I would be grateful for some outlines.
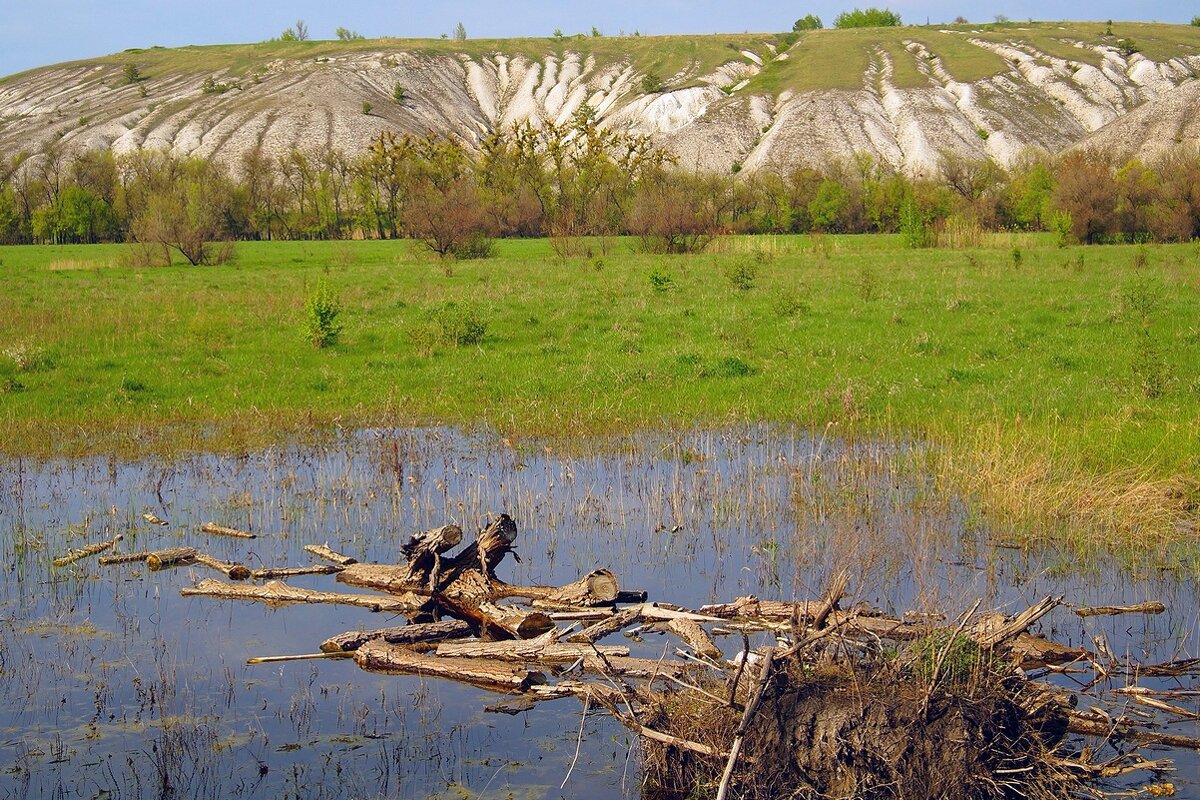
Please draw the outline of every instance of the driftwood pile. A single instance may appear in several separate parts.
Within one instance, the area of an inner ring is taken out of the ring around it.
[[[1164,724],[1200,717],[1180,703],[1199,692],[1142,688],[1140,677],[1200,675],[1200,659],[1146,666],[1120,662],[1099,639],[1094,650],[1062,645],[1029,630],[1064,601],[1050,596],[1014,615],[977,613],[979,604],[957,621],[929,615],[886,616],[863,604],[844,607],[848,579],[836,575],[820,599],[790,603],[749,597],[693,610],[647,600],[645,592],[623,591],[614,573],[601,568],[565,586],[517,586],[497,578],[496,568],[512,550],[517,531],[512,518],[501,514],[463,547],[464,532],[453,524],[415,534],[402,548],[406,564],[362,564],[323,545],[305,548],[329,565],[259,570],[214,561],[187,547],[136,556],[150,564],[198,563],[219,570],[232,579],[268,580],[262,585],[205,579],[182,594],[271,603],[339,603],[404,615],[408,625],[345,633],[323,641],[320,654],[250,658],[252,663],[309,658],[353,658],[363,669],[446,678],[514,696],[487,709],[514,714],[540,701],[569,697],[606,711],[644,739],[650,780],[673,796],[758,797],[891,797],[895,796],[1064,797],[1070,785],[1147,769],[1159,779],[1171,762],[1142,758],[1139,746],[1200,749],[1200,739],[1163,731]],[[600,643],[621,632],[637,642],[652,634],[668,634],[679,646],[657,658],[635,657],[628,646]],[[372,593],[320,591],[288,585],[277,578],[332,572],[340,583]],[[1097,737],[1118,749],[1102,761],[1094,748],[1072,748],[1070,734]],[[1076,614],[1160,613],[1160,603],[1126,607],[1076,608]],[[1121,687],[1101,694],[1090,689],[1119,677]],[[1069,675],[1084,675],[1069,692],[1060,682]],[[1169,782],[1147,788],[1171,794]],[[735,645],[718,647],[721,636]]]

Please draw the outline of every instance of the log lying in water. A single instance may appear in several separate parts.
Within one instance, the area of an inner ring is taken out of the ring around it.
[[[52,561],[53,567],[62,567],[84,558],[101,553],[112,548],[124,538],[119,534],[111,540],[95,543],[84,547],[78,550],[71,550],[67,554]]]
[[[255,570],[250,575],[256,580],[275,579],[307,575],[325,575],[336,574],[342,571],[345,567],[332,564],[315,564],[303,567],[266,568]]]
[[[355,653],[355,661],[365,670],[445,678],[504,693],[521,693],[534,684],[546,683],[546,678],[542,673],[515,666],[468,658],[450,658],[420,654],[402,646],[392,644],[379,640],[365,642]]]
[[[255,539],[257,535],[252,533],[238,529],[222,526],[212,522],[208,522],[201,526],[200,530],[206,533],[228,537],[246,539]]]
[[[232,580],[245,580],[251,577],[251,571],[244,565],[236,563],[228,563],[204,554],[198,554],[194,557],[196,562],[222,573]]]
[[[156,571],[172,567],[190,564],[196,561],[198,552],[194,547],[175,547],[148,553],[145,560],[148,568],[152,571]]]
[[[169,524],[167,521],[157,516],[151,512],[146,512],[141,516],[144,520],[151,524],[162,526],[168,526]]]
[[[227,584],[213,579],[203,579],[195,587],[182,589],[181,594],[185,596],[208,596],[220,598],[264,602],[273,605],[296,603],[326,603],[358,606],[372,610],[406,614],[415,610],[412,606],[394,598],[383,598],[376,596],[332,593],[293,587],[278,581],[272,581],[263,586]]]
[[[598,569],[573,582],[560,587],[538,586],[519,586],[503,584],[496,590],[496,597],[521,597],[540,601],[547,605],[574,607],[588,607],[614,604],[620,592],[616,576],[608,569]]]
[[[1164,613],[1166,609],[1165,605],[1160,602],[1148,602],[1139,604],[1124,606],[1075,607],[1074,611],[1078,616],[1085,617],[1101,615],[1116,615],[1129,613],[1158,614]]]
[[[636,623],[641,619],[641,607],[635,607],[624,609],[611,616],[597,622],[579,632],[566,637],[564,641],[578,643],[593,643]]]
[[[408,645],[453,640],[467,637],[472,634],[472,627],[462,620],[447,620],[440,622],[415,624],[385,628],[371,631],[354,631],[343,633],[325,640],[319,648],[324,652],[348,652],[356,650],[369,641],[379,639],[392,644]]]
[[[559,643],[541,637],[530,640],[514,640],[489,642],[476,640],[440,643],[435,651],[437,656],[492,659],[500,661],[562,663],[570,663],[582,658],[592,657],[598,651],[609,657],[629,656],[629,648],[622,646],[609,646],[594,648],[588,645]]]
[[[140,552],[101,556],[98,563],[102,565],[114,565],[137,562],[145,562],[151,551],[140,551]]]
[[[304,549],[317,557],[341,566],[347,566],[359,563],[356,559],[333,550],[326,545],[317,545],[306,545]]]

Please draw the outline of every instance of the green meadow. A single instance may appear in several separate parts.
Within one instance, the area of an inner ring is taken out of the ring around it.
[[[493,259],[441,263],[407,241],[240,243],[234,264],[216,267],[130,268],[122,246],[0,247],[0,450],[10,455],[165,454],[202,450],[233,452],[342,427],[399,424],[486,425],[511,437],[581,437],[759,421],[799,424],[830,436],[930,442],[924,467],[973,498],[979,512],[1003,515],[1030,531],[1109,537],[1155,546],[1193,533],[1200,493],[1200,245],[1057,247],[1051,237],[995,235],[980,248],[911,250],[893,236],[722,238],[698,256],[651,256],[638,252],[635,239],[590,240],[588,255],[560,258],[549,240],[501,240]],[[331,347],[314,348],[306,330],[306,301],[323,282],[338,299],[340,335]]]

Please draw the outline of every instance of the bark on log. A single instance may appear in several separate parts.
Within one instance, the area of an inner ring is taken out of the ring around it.
[[[201,526],[200,530],[203,532],[228,537],[246,539],[256,539],[256,534],[241,530],[218,525],[212,522],[208,522]]]
[[[1139,604],[1124,606],[1112,606],[1078,607],[1073,610],[1079,617],[1085,617],[1101,615],[1116,615],[1128,613],[1159,614],[1165,612],[1166,606],[1160,602],[1148,602]]]
[[[256,580],[273,579],[307,575],[326,575],[340,573],[346,567],[330,564],[316,564],[304,567],[278,568],[267,568],[255,570],[250,575]]]
[[[112,548],[123,539],[123,535],[117,535],[112,540],[95,543],[86,546],[78,550],[71,550],[64,556],[54,559],[52,563],[54,567],[61,567],[66,566],[78,560],[103,552]]]
[[[1015,637],[1026,630],[1039,619],[1048,613],[1061,602],[1062,598],[1055,598],[1048,596],[1001,625],[995,626],[985,624],[978,626],[972,633],[972,637],[980,647],[996,647]]]
[[[1128,725],[1096,719],[1084,713],[1073,711],[1068,714],[1069,722],[1066,730],[1071,733],[1098,737],[1106,739],[1115,738],[1143,745],[1156,745],[1200,751],[1200,739],[1186,736],[1162,733],[1138,729]]]
[[[462,620],[448,620],[434,623],[424,623],[392,627],[369,631],[353,631],[343,633],[325,640],[319,648],[324,652],[350,652],[358,649],[367,642],[379,639],[392,644],[408,645],[464,638],[472,635],[472,627]]]
[[[545,675],[510,665],[465,658],[448,658],[419,654],[407,648],[378,640],[372,640],[362,645],[355,653],[355,659],[361,668],[373,671],[437,677],[467,683],[481,688],[508,693],[523,693],[532,685],[546,682]]]
[[[437,528],[414,534],[401,549],[409,562],[405,577],[408,582],[427,584],[431,590],[436,588],[441,565],[441,554],[456,546],[462,541],[463,533],[458,525],[446,525]]]
[[[619,612],[588,627],[577,633],[566,637],[565,641],[576,643],[592,643],[600,640],[635,623],[641,619],[641,609],[637,606]]]
[[[104,565],[113,565],[137,562],[145,562],[151,551],[139,551],[141,552],[102,556],[99,560],[99,564]]]
[[[494,569],[511,549],[517,534],[515,522],[506,514],[502,514],[478,533],[475,541],[453,558],[449,566],[458,571],[465,569],[478,568],[482,569],[488,577],[492,577]]]
[[[690,665],[686,662],[675,660],[661,660],[619,656],[602,658],[594,654],[585,658],[582,667],[585,672],[592,674],[607,675],[614,671],[620,676],[641,679],[663,678],[669,676],[678,676],[686,671]]]
[[[412,606],[392,598],[384,598],[373,596],[332,593],[293,587],[278,581],[272,581],[263,586],[227,584],[213,579],[203,579],[195,587],[182,589],[181,594],[185,596],[209,596],[227,599],[257,601],[275,605],[294,603],[324,603],[350,605],[366,608],[375,611],[384,611],[405,614],[416,611]]]
[[[152,524],[162,526],[166,526],[170,524],[167,521],[158,517],[151,512],[147,512],[142,515],[143,519]]]
[[[708,634],[696,621],[688,619],[671,619],[666,622],[667,628],[688,645],[698,654],[711,659],[719,659],[723,657],[723,653]]]
[[[494,659],[501,661],[570,663],[596,654],[591,645],[568,644],[549,641],[540,637],[532,640],[484,641],[478,640],[447,642],[438,645],[435,653],[439,656]],[[629,655],[629,648],[622,646],[607,646],[596,648],[610,658]]]
[[[542,606],[588,607],[613,604],[619,595],[619,587],[617,577],[608,569],[598,569],[573,582],[560,587],[538,586],[519,586],[504,584],[497,589],[497,594],[501,597],[517,596],[539,601]]]
[[[248,579],[251,575],[249,568],[241,564],[224,562],[204,554],[197,554],[195,558],[196,562],[225,574],[230,579],[239,581]]]
[[[151,552],[147,555],[146,560],[147,567],[152,571],[156,571],[170,567],[189,564],[194,562],[198,554],[196,548],[186,547],[177,547]]]
[[[358,563],[357,559],[339,553],[331,549],[326,545],[307,545],[303,548],[308,552],[320,558],[341,566],[347,566]]]

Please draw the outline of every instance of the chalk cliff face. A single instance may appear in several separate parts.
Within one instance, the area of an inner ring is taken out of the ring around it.
[[[1029,149],[1053,152],[1086,142],[1110,148],[1122,155],[1151,155],[1172,146],[1200,142],[1200,48],[1180,44],[1175,55],[1156,61],[1140,53],[1124,54],[1114,45],[1072,43],[1080,57],[1071,60],[1039,49],[1018,35],[985,37],[962,29],[937,31],[943,41],[990,58],[999,71],[973,80],[957,80],[928,35],[906,36],[902,28],[887,42],[867,47],[860,80],[841,74],[824,89],[817,73],[794,85],[766,78],[787,61],[805,55],[806,38],[788,46],[746,35],[746,47],[727,47],[723,63],[705,66],[698,60],[664,80],[667,90],[646,93],[643,78],[654,66],[644,56],[601,60],[571,40],[530,56],[527,39],[522,53],[476,47],[472,54],[368,43],[341,52],[331,45],[316,55],[263,58],[253,65],[222,66],[220,54],[201,63],[161,50],[153,73],[132,82],[126,70],[139,56],[118,56],[45,68],[0,80],[0,154],[34,153],[52,143],[69,151],[105,147],[118,152],[146,148],[221,158],[235,165],[242,153],[257,147],[269,155],[331,147],[355,154],[383,131],[450,133],[472,143],[488,133],[519,123],[565,122],[586,102],[606,126],[649,135],[676,153],[682,165],[704,171],[783,169],[849,159],[859,152],[913,174],[930,174],[945,154],[1010,164]],[[395,86],[405,87],[404,100],[395,101]],[[822,69],[809,59],[808,73]]]

